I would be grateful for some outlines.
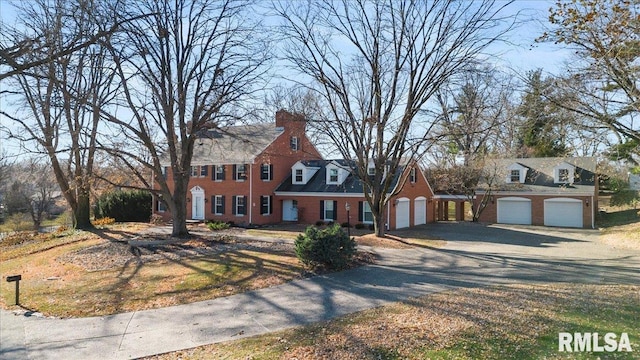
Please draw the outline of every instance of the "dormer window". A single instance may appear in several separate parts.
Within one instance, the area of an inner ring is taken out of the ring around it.
[[[303,183],[303,169],[295,169],[295,173],[294,182],[297,183]]]
[[[528,168],[518,163],[514,163],[507,168],[506,179],[504,180],[508,183],[520,184],[524,184],[526,177]]]
[[[574,182],[575,168],[574,166],[567,163],[562,163],[554,168],[554,183],[566,184],[570,184]]]
[[[330,169],[329,170],[329,183],[338,183],[338,169],[334,168]]]
[[[510,171],[510,182],[513,183],[519,183],[520,181],[520,170],[516,169]]]
[[[367,168],[367,174],[370,176],[374,176],[375,174],[375,167],[371,166]]]
[[[570,182],[569,181],[569,170],[567,169],[559,169],[558,172],[558,176],[559,182],[564,183]]]

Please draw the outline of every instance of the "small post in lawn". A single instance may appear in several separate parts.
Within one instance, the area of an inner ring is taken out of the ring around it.
[[[7,276],[6,281],[9,282],[14,282],[16,283],[15,288],[15,305],[19,305],[19,283],[21,279],[21,275],[15,275],[11,276]]]
[[[347,213],[347,226],[348,236],[350,239],[350,205],[347,201],[345,204],[345,208]]]

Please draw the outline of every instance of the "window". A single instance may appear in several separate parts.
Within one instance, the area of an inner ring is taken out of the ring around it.
[[[206,165],[202,166],[200,166],[200,176],[202,177],[206,177],[208,174],[208,166]]]
[[[212,213],[216,215],[220,215],[224,214],[224,196],[222,195],[214,195],[216,196],[212,196]]]
[[[158,200],[157,203],[157,211],[160,212],[164,212],[166,211],[166,207],[165,203],[161,200]]]
[[[558,178],[559,182],[564,183],[568,183],[570,182],[569,175],[569,169],[558,169]]]
[[[303,170],[301,169],[295,169],[295,183],[302,183],[303,181]]]
[[[410,182],[412,183],[416,183],[417,179],[417,173],[416,168],[411,168],[410,173]]]
[[[246,213],[246,197],[244,196],[233,196],[233,214],[236,215],[245,215]]]
[[[329,170],[329,182],[332,183],[337,183],[338,181],[338,169],[333,168]]]
[[[161,171],[163,179],[167,179],[167,175],[169,167],[162,167]]]
[[[244,164],[237,164],[239,165],[234,165],[234,180],[238,181],[242,181],[246,180],[246,165]]]
[[[272,201],[272,197],[270,196],[261,196],[261,214],[264,215],[268,215],[272,213],[272,209],[271,205]]]
[[[321,211],[321,216],[322,220],[328,221],[332,221],[337,219],[337,203],[336,201],[328,200],[322,200],[320,201]]]
[[[218,165],[216,166],[215,167],[214,178],[212,178],[216,181],[221,181],[225,179],[225,166],[223,165]]]
[[[200,170],[198,166],[191,166],[190,169],[190,173],[191,177],[195,177],[199,176],[199,172]]]
[[[299,150],[299,138],[295,136],[291,136],[293,137],[290,137],[290,145],[291,149],[296,151]]]
[[[365,223],[373,223],[373,215],[369,203],[365,201],[366,202],[362,202],[362,214],[363,214],[362,218],[362,222]]]
[[[520,170],[511,170],[510,173],[510,182],[513,183],[519,183],[520,181]]]
[[[271,164],[262,164],[261,167],[261,180],[268,181],[272,180],[273,178],[272,171],[273,173],[273,165]]]
[[[369,176],[374,176],[375,174],[375,167],[368,167],[367,172]]]

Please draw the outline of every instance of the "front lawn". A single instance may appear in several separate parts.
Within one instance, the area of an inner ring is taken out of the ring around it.
[[[457,290],[435,294],[353,314],[330,321],[230,342],[210,345],[147,358],[165,360],[174,359],[387,359],[637,359],[640,352],[640,286],[555,284],[551,285],[521,285]],[[633,353],[574,353],[558,352],[558,332],[598,332],[603,336],[606,332],[628,333]]]

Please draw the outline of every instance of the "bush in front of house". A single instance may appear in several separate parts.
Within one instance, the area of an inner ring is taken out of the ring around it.
[[[113,218],[117,222],[148,222],[151,215],[152,197],[148,191],[138,190],[119,190],[103,194],[98,200],[94,208],[94,215],[96,219],[105,218]]]
[[[340,224],[335,224],[324,229],[319,229],[314,226],[307,227],[304,233],[299,235],[295,241],[295,252],[300,261],[304,264],[315,268],[320,267],[324,267],[337,270],[346,268],[356,252],[356,244],[354,239],[349,237],[341,227]]]
[[[211,221],[206,224],[209,229],[213,231],[224,230],[230,228],[230,224],[220,221]]]

